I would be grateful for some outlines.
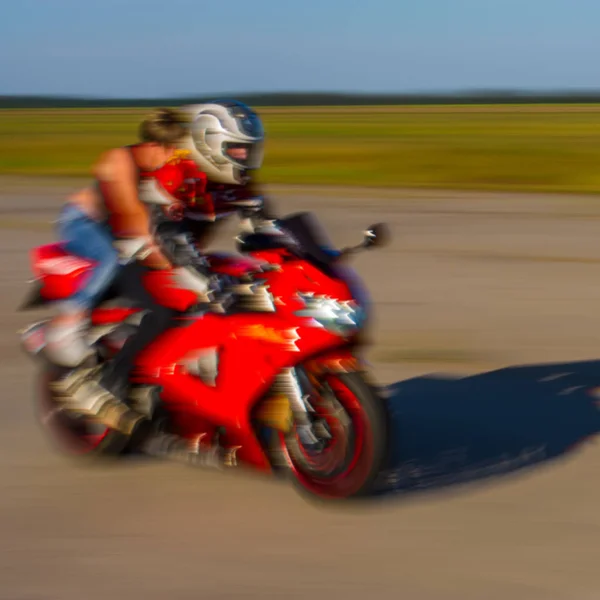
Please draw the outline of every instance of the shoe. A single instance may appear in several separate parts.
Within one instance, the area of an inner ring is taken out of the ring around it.
[[[82,364],[89,358],[94,355],[94,350],[87,342],[85,335],[85,331],[87,327],[86,321],[82,321],[67,325],[48,325],[45,332],[45,354],[53,364],[63,367],[76,367]]]

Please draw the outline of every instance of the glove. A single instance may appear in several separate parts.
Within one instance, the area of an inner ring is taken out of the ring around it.
[[[182,203],[176,202],[163,207],[163,212],[166,217],[170,220],[175,221],[179,221],[183,220],[185,211],[185,207]]]

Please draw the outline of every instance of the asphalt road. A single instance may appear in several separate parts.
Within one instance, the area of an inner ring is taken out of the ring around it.
[[[376,319],[370,360],[381,385],[389,385],[397,424],[396,464],[385,481],[401,491],[355,510],[316,508],[288,486],[261,478],[201,472],[177,465],[133,464],[84,468],[55,453],[33,420],[33,367],[18,349],[16,330],[36,315],[14,313],[27,285],[29,247],[53,238],[48,226],[67,187],[0,185],[0,337],[2,397],[0,404],[0,598],[10,600],[132,599],[345,598],[435,600],[555,600],[600,598],[600,518],[599,449],[594,439],[573,451],[571,446],[597,430],[598,413],[591,390],[600,380],[600,366],[572,362],[594,360],[600,353],[600,207],[596,199],[400,192],[377,198],[355,194],[346,199],[316,190],[279,193],[280,211],[315,210],[339,246],[359,239],[365,224],[388,221],[395,237],[391,247],[359,256],[355,265],[372,294]],[[458,380],[417,378],[432,371],[474,375],[504,366],[561,363]]]

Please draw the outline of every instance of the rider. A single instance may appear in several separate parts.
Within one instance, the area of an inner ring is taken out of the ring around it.
[[[134,192],[136,179],[130,175],[128,183],[130,192],[127,205],[140,212],[142,206],[139,201],[155,205],[177,206],[171,202],[176,198],[185,209],[185,228],[192,231],[192,242],[180,235],[178,243],[170,245],[169,259],[154,243],[152,254],[142,261],[148,267],[161,270],[166,277],[158,277],[158,290],[148,289],[154,301],[149,302],[150,314],[145,317],[136,335],[132,336],[116,356],[100,374],[100,381],[75,375],[61,389],[78,398],[72,405],[75,411],[85,409],[108,425],[129,433],[133,426],[143,421],[143,416],[128,408],[120,401],[125,398],[129,378],[140,352],[162,333],[173,325],[173,318],[179,313],[194,307],[198,297],[195,293],[181,294],[181,288],[189,287],[189,283],[176,282],[169,276],[177,255],[183,255],[184,260],[193,259],[196,276],[195,288],[207,289],[207,280],[198,271],[201,266],[197,250],[205,246],[207,235],[214,228],[215,222],[243,207],[247,219],[252,225],[269,223],[270,216],[266,208],[266,202],[253,185],[250,174],[262,165],[264,133],[260,119],[250,108],[240,102],[215,102],[183,108],[188,126],[178,140],[183,152],[170,152],[160,164],[140,159],[141,145],[132,147],[130,164],[135,163],[139,184],[137,198]],[[128,237],[138,241],[151,239],[147,217],[143,231],[133,231]],[[118,238],[123,237],[124,232],[113,224],[113,234]],[[134,291],[144,291],[137,278],[133,281]],[[186,271],[188,281],[192,271]]]
[[[159,235],[163,248],[168,247],[170,255],[176,264],[193,266],[192,272],[208,274],[200,252],[206,247],[208,237],[216,228],[216,223],[237,212],[244,217],[247,227],[278,233],[272,225],[273,217],[265,199],[256,188],[250,175],[262,166],[264,137],[264,130],[259,116],[242,102],[227,101],[184,107],[180,113],[185,114],[189,126],[179,144],[180,150],[172,161],[149,173],[148,188],[139,195],[142,200],[150,204],[158,203],[157,197],[166,194],[177,199],[183,221],[173,227],[172,221],[162,222],[158,231],[167,231],[166,235]],[[174,294],[169,302],[161,301],[152,314],[160,313],[166,307],[172,309],[153,329],[147,328],[148,335],[138,334],[130,339],[110,363],[105,380],[111,389],[118,388],[123,396],[135,366],[143,364],[143,352],[152,354],[155,344],[160,344],[159,335],[176,324],[174,319],[178,312],[195,307],[194,298],[177,305],[179,294]]]
[[[198,298],[194,293],[181,294],[191,286],[201,291],[207,289],[207,278],[198,273],[185,272],[186,283],[179,282],[182,275],[157,242],[150,213],[143,202],[157,205],[167,212],[176,204],[176,198],[156,185],[153,174],[178,158],[177,146],[187,133],[187,119],[180,111],[159,108],[141,123],[139,143],[111,150],[102,155],[94,169],[96,184],[71,197],[59,218],[59,234],[68,251],[96,261],[96,265],[85,287],[74,296],[64,311],[53,320],[48,332],[48,354],[54,363],[72,368],[80,366],[90,352],[83,338],[83,327],[91,309],[110,285],[118,267],[116,247],[124,261],[138,261],[144,273],[160,271],[164,276],[155,277],[143,286],[137,277],[132,289],[151,311],[141,321],[137,334],[128,340],[121,352],[116,366],[103,370],[77,368],[54,384],[54,391],[67,409],[94,416],[103,423],[129,435],[144,418],[123,402],[128,370],[136,353],[169,326],[175,313],[189,309]],[[201,172],[194,172],[194,178],[201,189],[206,180]]]
[[[190,158],[206,176],[208,180],[205,193],[194,198],[194,202],[188,203],[185,213],[185,225],[192,233],[200,248],[205,248],[209,233],[214,233],[216,223],[236,212],[240,212],[247,217],[257,216],[252,221],[252,225],[270,223],[274,218],[267,199],[251,177],[262,165],[264,153],[264,129],[260,117],[244,103],[232,100],[185,106],[181,109],[189,118],[189,129],[180,146],[189,152]]]
[[[171,235],[171,245],[178,238],[180,246],[171,247],[175,252],[180,251],[182,255],[195,258],[195,264],[201,264],[201,258],[198,251],[203,251],[223,220],[237,212],[244,218],[246,227],[276,232],[273,226],[274,216],[267,200],[252,179],[252,175],[263,165],[264,131],[260,118],[249,106],[237,101],[214,101],[206,104],[184,106],[179,110],[186,115],[189,126],[179,145],[181,149],[173,161],[152,172],[152,181],[161,189],[179,200],[182,220],[175,227],[172,222],[170,229],[178,235]],[[169,231],[169,224],[165,223],[165,231]]]

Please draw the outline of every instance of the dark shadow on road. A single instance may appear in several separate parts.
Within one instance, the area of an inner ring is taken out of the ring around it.
[[[385,388],[391,419],[391,448],[389,465],[380,478],[377,495],[401,494],[442,488],[498,476],[543,464],[569,453],[582,442],[600,430],[600,393],[594,398],[594,388],[600,385],[600,361],[511,367],[463,378],[427,376],[402,381]]]

